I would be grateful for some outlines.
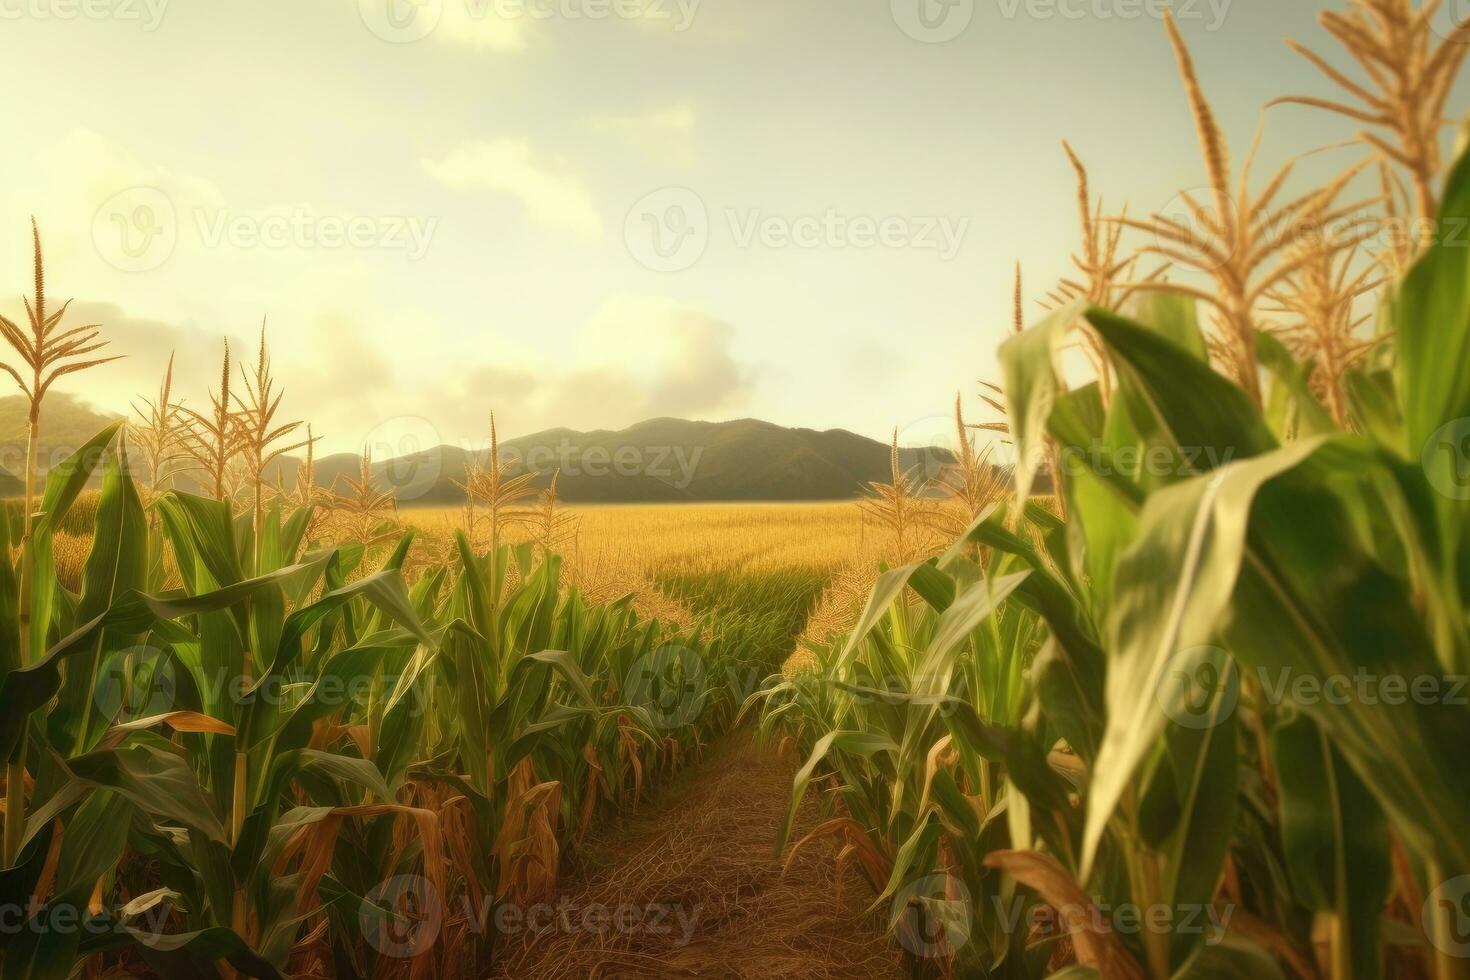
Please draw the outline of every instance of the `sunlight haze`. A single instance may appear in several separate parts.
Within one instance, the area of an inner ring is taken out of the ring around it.
[[[479,443],[492,408],[512,434],[551,426],[616,427],[662,414],[714,420],[750,416],[791,425],[920,439],[953,396],[994,373],[994,349],[1009,325],[1012,263],[1024,263],[1029,312],[1068,266],[1056,243],[1077,241],[1072,175],[1059,141],[1071,140],[1108,205],[1153,212],[1204,179],[1156,2],[1099,5],[1081,0],[804,0],[585,0],[260,0],[90,0],[86,5],[9,1],[0,24],[11,40],[1,71],[12,138],[7,189],[0,192],[0,261],[13,314],[28,278],[28,215],[40,221],[54,295],[74,298],[75,322],[101,321],[124,361],[88,374],[84,393],[102,409],[121,412],[176,349],[189,403],[199,403],[226,336],[247,355],[264,318],[291,415],[311,419],[327,450],[353,450],[389,419],[420,419],[446,443]],[[1323,92],[1324,82],[1278,39],[1316,36],[1314,2],[1191,0],[1174,5],[1238,158],[1269,99],[1283,91]],[[1264,163],[1344,138],[1338,119],[1285,106],[1269,111]]]

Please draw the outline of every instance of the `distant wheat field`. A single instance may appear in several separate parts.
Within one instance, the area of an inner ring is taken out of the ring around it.
[[[602,567],[636,573],[672,568],[686,570],[738,567],[751,570],[776,567],[828,569],[848,559],[874,531],[865,525],[858,503],[844,501],[816,503],[724,503],[567,506],[563,512],[573,517],[563,549],[569,562],[591,569]],[[400,519],[407,524],[439,535],[463,525],[463,510],[457,506],[401,510]],[[522,528],[508,531],[510,539],[529,536]]]
[[[751,608],[771,636],[743,637],[744,642],[780,660],[790,653],[813,611],[833,604],[831,584],[851,580],[854,555],[873,556],[884,537],[855,502],[649,504],[571,506],[560,509],[566,520],[556,548],[564,563],[566,582],[599,602],[630,593],[640,615],[686,625],[711,608]],[[465,526],[465,512],[459,507],[401,509],[398,520],[423,531],[428,538],[443,540]],[[507,528],[508,540],[526,540],[534,536],[534,523]],[[849,605],[844,588],[838,607],[845,613]]]

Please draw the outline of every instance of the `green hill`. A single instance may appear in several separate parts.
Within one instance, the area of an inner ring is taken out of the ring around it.
[[[621,430],[578,431],[556,428],[504,441],[500,448],[515,472],[535,471],[537,486],[544,486],[558,468],[561,499],[574,503],[836,500],[857,497],[869,482],[889,479],[889,446],[838,428],[824,431],[785,427],[753,419],[714,423],[658,417]],[[474,458],[482,462],[487,455],[448,445],[408,456],[376,462],[373,468],[381,485],[395,487],[404,505],[451,504],[463,500],[458,486]],[[57,393],[47,399],[41,436],[41,469],[64,457],[116,417],[99,411],[74,396]],[[19,395],[0,398],[0,495],[13,495],[22,489],[17,474],[24,461],[26,408]],[[314,482],[327,487],[359,472],[359,459],[351,454],[335,454],[315,461]],[[946,449],[901,449],[901,463],[931,476],[952,459]],[[287,457],[273,466],[267,478],[292,486],[302,461]]]
[[[55,463],[64,459],[119,416],[101,412],[72,394],[52,391],[47,395],[42,416],[38,454],[39,470],[44,473]],[[22,473],[25,459],[28,418],[27,402],[23,395],[0,396],[0,497],[23,493]]]
[[[554,470],[560,470],[558,487],[561,498],[572,503],[831,500],[857,497],[868,482],[889,479],[889,446],[847,431],[788,428],[752,419],[715,423],[659,418],[623,429],[582,432],[560,428],[503,441],[500,448],[516,472],[535,471],[537,486],[545,486]],[[455,482],[462,482],[473,455],[452,445],[374,464],[381,483],[397,488],[404,504],[448,504],[463,499]],[[357,458],[343,454],[317,461],[315,482],[328,486],[340,474],[357,475]],[[929,448],[900,450],[904,468],[919,465],[930,475],[952,458],[946,450]]]

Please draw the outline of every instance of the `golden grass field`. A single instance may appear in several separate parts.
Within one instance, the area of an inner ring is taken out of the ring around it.
[[[895,565],[936,551],[947,539],[931,534],[918,534],[906,554],[897,551],[892,531],[859,501],[825,502],[743,502],[723,503],[566,505],[556,508],[559,526],[554,547],[564,562],[565,580],[594,601],[606,602],[631,593],[640,615],[688,625],[696,617],[687,603],[671,597],[659,584],[675,577],[721,581],[731,576],[770,580],[794,573],[814,576],[826,583],[812,608],[802,641],[819,642],[852,626],[883,562]],[[400,509],[390,523],[422,532],[414,564],[433,563],[440,554],[452,551],[452,535],[466,527],[462,505]],[[59,577],[69,588],[78,589],[92,538],[84,526],[95,505],[95,493],[89,492],[78,503],[79,518],[54,539]],[[504,537],[512,543],[534,539],[538,531],[534,514],[524,510],[527,520],[506,523]],[[798,649],[793,664],[805,662],[804,650]]]
[[[562,509],[572,520],[567,537],[567,560],[589,571],[599,569],[634,576],[659,568],[698,569],[734,566],[753,570],[770,567],[832,568],[864,545],[865,531],[862,514],[855,501],[811,503],[716,503],[625,505],[570,505]],[[463,511],[457,506],[401,510],[400,519],[406,524],[434,533],[448,533],[462,525]],[[528,532],[518,529],[523,540]]]
[[[689,609],[655,586],[656,579],[671,574],[716,575],[726,572],[757,576],[795,570],[817,574],[827,583],[811,612],[804,640],[819,641],[851,624],[875,576],[878,561],[885,557],[892,541],[855,500],[830,502],[597,505],[568,506],[562,509],[569,519],[559,550],[566,561],[568,579],[593,598],[606,601],[631,591],[641,614],[687,623],[692,618]],[[401,510],[398,519],[435,537],[450,535],[463,526],[464,514],[458,506]],[[531,530],[524,525],[507,532],[510,538],[527,539]],[[805,662],[800,649],[791,664]]]

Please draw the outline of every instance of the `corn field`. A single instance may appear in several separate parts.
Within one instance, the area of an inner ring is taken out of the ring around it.
[[[1352,120],[1363,159],[1289,200],[1296,162],[1257,180],[1254,149],[1236,166],[1181,31],[1167,16],[1159,54],[1173,53],[1202,154],[1204,189],[1181,195],[1189,216],[1110,214],[1095,196],[1080,151],[1063,147],[1076,178],[1081,245],[1030,327],[1020,268],[996,377],[978,386],[983,418],[955,402],[956,454],[937,476],[902,470],[896,432],[887,479],[870,484],[861,505],[800,513],[707,511],[674,530],[654,508],[614,519],[579,513],[503,464],[493,418],[489,455],[466,472],[462,512],[407,515],[364,455],[358,475],[316,486],[313,428],[285,416],[265,334],[243,364],[226,347],[206,406],[177,403],[171,358],[156,393],[45,473],[36,453],[51,385],[113,360],[105,325],[80,325],[48,294],[41,231],[33,226],[33,288],[23,320],[0,319],[12,379],[29,407],[23,496],[0,510],[0,746],[6,764],[0,894],[0,976],[30,980],[127,977],[482,977],[504,953],[496,912],[555,900],[577,848],[745,727],[799,764],[770,860],[788,870],[813,849],[830,856],[912,976],[964,978],[1426,980],[1470,979],[1470,778],[1455,760],[1470,747],[1470,248],[1470,156],[1446,153],[1447,104],[1470,44],[1470,20],[1437,36],[1438,0],[1353,0],[1320,20],[1363,73],[1356,81],[1306,45],[1293,45],[1347,101],[1309,95],[1278,100]],[[629,520],[646,553],[599,546],[582,521]],[[305,458],[291,487],[272,481],[284,459]],[[815,805],[822,819],[799,833],[799,812]],[[1077,350],[1086,376],[1062,366]]]
[[[802,669],[775,678],[746,705],[767,738],[797,747],[802,760],[791,807],[818,793],[829,819],[799,840],[778,840],[777,853],[832,842],[920,970],[949,977],[1183,978],[1210,977],[1466,977],[1470,913],[1470,784],[1456,760],[1470,740],[1464,681],[1470,660],[1464,434],[1470,410],[1470,267],[1464,247],[1429,233],[1368,257],[1361,244],[1406,213],[1439,230],[1470,220],[1470,156],[1440,173],[1441,117],[1470,25],[1437,44],[1428,24],[1440,5],[1364,0],[1321,18],[1372,79],[1355,83],[1303,45],[1297,48],[1366,108],[1315,98],[1290,99],[1361,121],[1373,157],[1299,199],[1277,202],[1291,166],[1261,186],[1236,174],[1190,55],[1171,19],[1166,22],[1203,148],[1208,190],[1185,198],[1191,217],[1110,218],[1094,200],[1076,153],[1083,238],[1075,274],[1046,295],[1047,317],[1024,330],[1018,275],[1016,331],[999,349],[1004,378],[982,388],[1017,456],[1014,494],[970,509],[974,519],[939,556],[887,565],[850,630],[830,632]],[[1376,171],[1383,191],[1365,204],[1343,204],[1345,192]],[[1078,346],[1092,367],[1084,381],[1060,369],[1059,353]],[[1041,471],[1059,476],[1054,507],[1027,498]],[[1367,208],[1366,224],[1344,234],[1328,228]],[[890,487],[878,499],[895,521],[903,494]]]

